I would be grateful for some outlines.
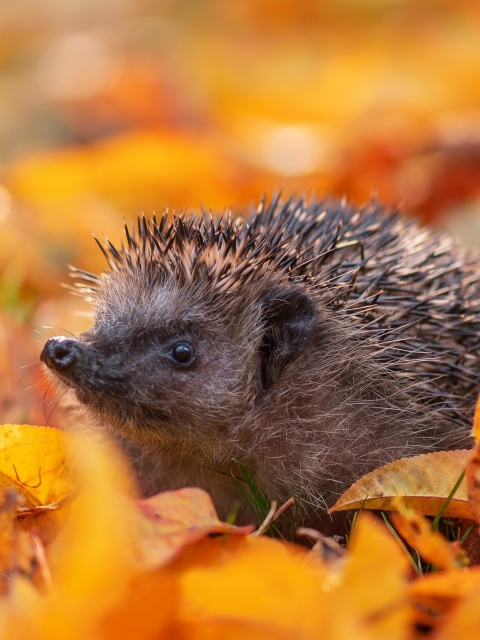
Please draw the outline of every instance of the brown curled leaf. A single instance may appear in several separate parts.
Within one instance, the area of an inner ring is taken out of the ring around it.
[[[463,472],[470,454],[469,449],[445,452],[436,452],[398,460],[377,469],[358,480],[338,499],[329,512],[360,508],[390,511],[396,511],[395,501],[398,496],[403,496],[405,505],[423,515],[436,515],[442,507]],[[468,500],[466,480],[464,478],[447,507],[443,512],[444,516],[471,518],[471,508]]]

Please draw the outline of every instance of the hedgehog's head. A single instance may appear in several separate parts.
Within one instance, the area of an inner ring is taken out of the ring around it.
[[[228,220],[223,223],[177,217],[168,225],[164,217],[159,224],[140,218],[138,234],[127,233],[127,246],[117,250],[111,244],[105,252],[111,269],[99,277],[76,271],[82,290],[93,298],[95,321],[92,329],[75,340],[61,337],[53,338],[46,343],[41,358],[62,383],[74,390],[79,401],[103,423],[110,426],[124,436],[139,441],[155,437],[163,443],[180,445],[197,440],[200,448],[206,449],[208,440],[218,441],[219,436],[234,439],[236,427],[278,381],[285,369],[303,353],[309,344],[317,317],[317,308],[306,288],[308,284],[292,281],[291,270],[296,258],[292,244],[282,240],[281,233],[260,236],[251,229]]]

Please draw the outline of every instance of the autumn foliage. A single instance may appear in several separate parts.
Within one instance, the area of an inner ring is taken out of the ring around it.
[[[198,489],[184,489],[137,500],[127,464],[111,444],[94,437],[72,436],[51,428],[5,424],[0,430],[0,470],[4,496],[0,516],[1,533],[0,544],[1,593],[0,628],[5,638],[76,638],[268,638],[414,638],[429,631],[432,638],[449,638],[448,630],[462,628],[465,637],[473,637],[479,617],[476,602],[480,588],[479,567],[468,568],[469,561],[460,541],[449,541],[397,496],[383,497],[385,509],[396,509],[392,522],[398,534],[364,511],[357,520],[346,549],[328,545],[320,535],[312,549],[252,534],[252,527],[239,528],[219,521],[208,495]],[[411,507],[425,512],[440,499],[440,492],[456,479],[458,452],[421,456],[410,486],[404,485]],[[460,502],[469,501],[478,514],[478,490],[475,475],[480,453],[479,449],[461,456],[466,466],[468,494],[462,488]],[[388,477],[392,483],[412,468],[411,458],[373,473],[370,482],[355,490],[376,492],[374,475]],[[405,545],[412,545],[423,561],[412,568],[412,556]],[[414,496],[421,483],[430,483],[430,496]],[[427,479],[436,467],[436,476],[444,475],[438,485]],[[439,473],[452,457],[453,463],[443,475]],[[427,563],[437,568],[434,573],[426,572]]]
[[[0,636],[9,640],[291,639],[477,638],[480,620],[480,450],[442,452],[394,462],[359,479],[330,509],[356,512],[348,540],[339,543],[314,531],[299,530],[293,543],[258,534],[272,531],[271,520],[245,527],[220,522],[208,495],[193,487],[141,500],[127,462],[114,445],[95,432],[69,433],[60,395],[44,378],[37,359],[42,343],[53,334],[84,331],[90,324],[86,303],[63,292],[69,263],[98,273],[104,266],[90,233],[120,239],[123,219],[132,220],[138,211],[192,208],[243,210],[267,193],[332,194],[362,203],[373,195],[426,221],[450,227],[477,246],[480,191],[480,12],[478,0],[318,1],[260,0],[151,3],[147,0],[107,2],[4,1],[0,12],[0,394]],[[480,442],[480,412],[476,409],[475,440]]]

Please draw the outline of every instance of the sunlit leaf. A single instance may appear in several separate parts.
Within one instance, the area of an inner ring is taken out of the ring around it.
[[[259,638],[265,629],[269,639],[276,632],[280,637],[311,638],[321,635],[327,613],[323,604],[322,583],[322,573],[294,556],[300,551],[273,540],[261,537],[228,536],[224,538],[207,539],[187,548],[166,569],[174,581],[178,580],[181,595],[177,619],[189,636],[195,637],[195,628],[216,628],[217,633],[212,637],[219,637],[222,629],[225,638],[229,629],[241,628],[248,637]],[[204,636],[200,630],[199,637]]]
[[[415,606],[416,617],[418,621],[432,627],[441,627],[457,605],[471,594],[480,591],[480,570],[477,566],[471,569],[455,570],[425,575],[422,579],[412,582],[409,589],[412,601]],[[466,637],[476,637],[475,634]],[[474,632],[475,626],[470,631]]]
[[[3,620],[6,636],[14,640],[27,637],[32,639],[59,640],[66,638],[77,640],[94,637],[103,618],[118,602],[122,602],[129,583],[135,572],[135,553],[132,543],[134,535],[131,525],[130,510],[131,499],[125,497],[132,491],[129,476],[119,453],[110,445],[93,437],[89,439],[81,438],[75,441],[75,451],[70,452],[74,459],[80,489],[73,504],[68,524],[49,549],[54,590],[50,590],[33,606],[30,598],[18,601]]]
[[[62,431],[48,427],[44,427],[25,425],[1,425],[0,430],[0,486],[6,489],[14,489],[23,497],[24,501],[23,507],[28,509],[55,504],[70,495],[75,486],[72,476],[71,464],[68,458],[66,446],[66,435]]]
[[[402,496],[406,505],[422,515],[436,515],[443,505],[463,472],[470,453],[467,449],[447,452],[436,452],[398,460],[388,464],[364,476],[355,483],[344,493],[330,510],[330,512],[358,508],[363,505],[365,509],[386,510],[395,510],[395,501],[398,496]],[[468,501],[466,480],[463,480],[455,494],[442,514],[446,516],[471,518],[471,508]]]
[[[407,599],[407,580],[409,573],[409,564],[403,552],[381,522],[367,513],[362,513],[358,518],[349,547],[351,555],[346,567],[342,585],[336,593],[332,593],[332,606],[336,609],[339,630],[343,625],[345,632],[340,637],[349,638],[356,637],[359,630],[363,631],[364,637],[381,639],[388,638],[394,640],[407,638],[411,612]]]

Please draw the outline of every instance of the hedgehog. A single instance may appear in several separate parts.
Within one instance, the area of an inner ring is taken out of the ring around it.
[[[280,500],[300,495],[304,523],[336,531],[325,511],[360,476],[393,460],[422,453],[470,446],[470,426],[480,380],[480,312],[479,261],[450,236],[420,227],[401,213],[372,201],[360,208],[343,201],[274,200],[262,203],[246,216],[177,213],[149,219],[140,214],[135,228],[125,227],[126,241],[120,246],[97,241],[109,266],[100,276],[75,268],[76,289],[93,301],[94,325],[75,339],[59,336],[46,341],[40,359],[95,422],[111,431],[129,453],[144,495],[185,486],[203,487],[210,493],[221,516],[226,517],[240,496],[235,476],[237,460],[247,468],[266,498]],[[238,514],[241,522],[253,516],[245,505]]]

